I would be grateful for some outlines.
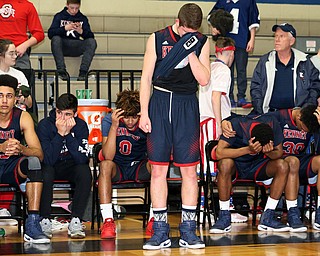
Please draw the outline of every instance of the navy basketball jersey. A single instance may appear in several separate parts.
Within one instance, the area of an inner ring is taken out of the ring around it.
[[[178,64],[168,77],[159,79],[153,78],[153,84],[171,91],[181,93],[191,94],[196,92],[198,87],[198,83],[193,74],[190,66],[188,60],[188,56]],[[181,37],[172,31],[172,25],[159,31],[155,32],[155,43],[157,59],[155,65],[155,69],[166,56],[173,47],[180,39]],[[197,33],[197,36],[202,44],[196,51],[196,55],[199,56],[201,52],[202,48],[208,38],[200,33]]]
[[[222,135],[220,138],[230,144],[230,148],[239,148],[244,147],[249,145],[249,141],[251,137],[251,131],[257,124],[264,123],[268,124],[273,130],[274,136],[274,147],[282,143],[283,139],[282,131],[280,126],[278,122],[275,117],[269,116],[242,116],[231,119],[231,123],[234,131],[236,132],[236,136],[234,137],[227,138]],[[263,153],[252,155],[247,154],[237,158],[235,160],[242,162],[248,162],[257,160],[265,157]]]
[[[250,37],[250,29],[252,26],[259,27],[260,21],[259,15],[259,11],[257,7],[256,0],[240,0],[236,1],[228,0],[218,0],[216,4],[213,9],[223,9],[233,15],[234,19],[234,23],[233,30],[226,35],[232,38],[236,41],[236,47],[241,48],[245,50]]]
[[[14,138],[20,141],[22,140],[22,133],[20,127],[20,121],[22,110],[18,109],[19,108],[14,107],[12,111],[12,113],[10,121],[7,127],[0,127],[0,143],[3,143],[10,138]],[[2,165],[6,163],[6,159],[10,159],[19,157],[21,156],[12,156],[10,157],[1,152],[0,153],[0,165]]]
[[[292,109],[283,109],[275,112],[269,113],[267,114],[270,115],[274,115],[279,122],[281,127],[283,131],[284,140],[283,143],[283,150],[285,155],[296,155],[304,153],[312,135],[311,134],[304,131],[300,131],[297,127],[295,123],[292,118]]]
[[[118,130],[117,128],[116,143],[116,152],[115,156],[113,160],[116,164],[121,165],[132,165],[143,160],[147,158],[147,137],[145,133],[138,127],[138,122],[134,130],[128,130],[122,120],[120,120]],[[103,136],[108,136],[109,131],[112,123],[111,114],[108,114],[104,119],[104,124],[103,129],[106,129],[103,132]]]

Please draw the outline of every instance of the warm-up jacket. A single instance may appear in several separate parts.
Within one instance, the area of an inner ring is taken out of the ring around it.
[[[53,166],[60,161],[70,160],[73,159],[76,164],[81,164],[88,163],[89,159],[88,158],[89,151],[88,142],[88,137],[89,133],[88,128],[86,122],[79,118],[75,116],[76,125],[72,128],[70,133],[65,136],[61,136],[58,132],[55,124],[56,116],[55,109],[50,111],[49,116],[48,117],[40,121],[37,128],[37,134],[39,138],[44,154],[44,164]]]
[[[319,70],[313,65],[313,58],[319,58],[317,55],[309,59],[306,54],[296,49],[292,48],[294,55],[294,68],[295,70],[293,79],[294,83],[294,91],[295,107],[301,107],[307,104],[317,105],[317,99],[320,95],[320,89]],[[274,50],[261,57],[254,71],[251,83],[250,91],[254,112],[260,114],[269,112],[269,105],[272,95],[274,84],[276,68],[276,51]]]

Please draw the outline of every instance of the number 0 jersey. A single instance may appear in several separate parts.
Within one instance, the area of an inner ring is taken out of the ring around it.
[[[125,165],[130,166],[135,164],[147,158],[147,144],[146,142],[147,138],[146,134],[139,128],[137,123],[135,130],[128,130],[126,126],[122,120],[120,120],[118,130],[117,128],[116,143],[116,152],[115,156],[113,160],[116,164],[121,165]],[[108,136],[111,125],[112,124],[111,113],[102,120],[102,134],[105,138]]]

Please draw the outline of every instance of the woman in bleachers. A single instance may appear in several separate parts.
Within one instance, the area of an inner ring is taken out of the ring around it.
[[[24,110],[31,109],[32,105],[31,90],[30,90],[28,81],[23,72],[12,67],[15,65],[17,56],[16,48],[11,40],[4,39],[0,39],[0,74],[8,74],[14,77],[18,80],[18,90],[16,95],[17,97],[17,106]]]

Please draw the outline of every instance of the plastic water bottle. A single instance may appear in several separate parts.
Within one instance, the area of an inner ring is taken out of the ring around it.
[[[0,229],[0,237],[5,237],[5,229],[1,228]]]

